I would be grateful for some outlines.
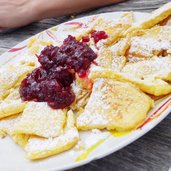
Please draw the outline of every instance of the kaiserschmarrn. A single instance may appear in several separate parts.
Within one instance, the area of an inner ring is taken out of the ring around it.
[[[28,40],[24,53],[19,56],[16,61],[10,60],[0,68],[0,138],[5,138],[8,134],[15,143],[19,145],[26,153],[26,157],[31,160],[35,160],[45,158],[69,150],[75,146],[80,139],[79,132],[95,129],[125,131],[137,129],[148,116],[149,112],[154,106],[154,97],[165,96],[171,94],[171,1],[162,7],[156,10],[143,20],[137,22],[134,12],[122,12],[118,18],[106,18],[100,15],[92,17],[90,21],[84,23],[74,22],[67,22],[55,29],[57,34],[61,35],[59,40],[53,38],[52,40],[42,40],[43,36],[35,36]]]

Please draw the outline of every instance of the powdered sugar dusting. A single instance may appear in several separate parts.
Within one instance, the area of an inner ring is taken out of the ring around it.
[[[26,152],[31,153],[38,152],[42,152],[48,150],[54,150],[55,148],[59,148],[63,146],[65,146],[69,143],[73,141],[76,137],[76,140],[79,136],[78,133],[75,129],[71,129],[69,130],[65,133],[65,134],[55,138],[44,139],[38,138],[30,138],[28,142],[28,143],[25,148]]]
[[[148,56],[146,57],[152,56],[154,51],[158,51],[170,49],[171,47],[171,42],[167,40],[159,40],[152,38],[137,37],[133,37],[131,43],[132,41],[131,46],[129,52],[130,53],[135,54],[139,54],[143,56]]]
[[[29,102],[27,106],[24,111],[20,121],[17,125],[15,129],[15,131],[19,132],[20,133],[31,134],[40,136],[45,137],[55,137],[63,133],[63,126],[65,122],[66,116],[66,110],[54,110],[49,107],[46,102],[38,102],[40,103],[34,102]],[[31,127],[30,125],[31,123]]]
[[[16,125],[19,121],[21,119],[21,115],[17,115],[19,116],[12,116],[8,118],[1,120],[0,121],[0,130],[1,130],[11,135],[13,132]]]
[[[131,75],[135,76],[139,78],[154,77],[158,77],[162,76],[163,77],[167,77],[168,74],[171,73],[171,57],[169,56],[167,57],[154,57],[148,60],[142,61],[140,61],[136,63],[129,63],[123,68],[122,72]]]

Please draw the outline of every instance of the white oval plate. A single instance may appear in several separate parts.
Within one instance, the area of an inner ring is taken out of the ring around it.
[[[63,170],[72,168],[88,163],[93,160],[101,158],[114,152],[124,147],[137,139],[142,136],[154,127],[160,122],[168,115],[171,110],[171,94],[165,97],[156,101],[155,103],[155,107],[149,112],[148,117],[142,125],[137,129],[131,132],[119,133],[120,132],[97,131],[97,130],[86,132],[80,132],[81,141],[84,142],[85,149],[79,151],[74,148],[68,151],[43,160],[35,161],[30,161],[25,158],[25,153],[8,137],[4,139],[0,140],[0,170],[3,171],[52,171]],[[19,44],[7,52],[0,56],[0,65],[3,65],[7,63],[14,63],[21,58],[25,58],[30,51],[39,53],[40,51],[46,43],[46,42],[51,41],[55,45],[59,45],[62,41],[69,34],[76,35],[82,31],[87,29],[99,15],[95,15],[70,21],[44,31],[45,32],[40,33],[33,38],[25,40],[25,41]],[[100,14],[101,17],[110,18],[117,21],[123,12],[117,12],[111,13]],[[134,12],[135,21],[139,22],[149,16],[149,14],[145,13]],[[70,27],[76,27],[77,29],[72,31]],[[37,40],[40,43],[36,43]],[[82,26],[82,29],[79,27]]]

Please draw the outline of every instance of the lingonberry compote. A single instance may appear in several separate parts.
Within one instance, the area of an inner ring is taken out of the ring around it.
[[[75,78],[75,74],[82,75],[87,72],[91,64],[96,58],[97,56],[91,48],[84,42],[79,42],[73,37],[69,35],[64,41],[60,47],[56,46],[48,46],[43,49],[38,57],[38,61],[40,62],[41,66],[33,70],[32,73],[28,74],[26,78],[21,82],[20,91],[20,95],[23,101],[28,101],[47,102],[52,108],[57,109],[61,109],[69,106],[73,103],[75,99],[75,95],[71,89],[71,85]]]

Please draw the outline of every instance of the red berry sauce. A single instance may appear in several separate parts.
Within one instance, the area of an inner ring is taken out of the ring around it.
[[[87,72],[91,64],[97,57],[97,56],[94,52],[85,42],[81,42],[77,41],[74,37],[68,36],[64,41],[62,46],[58,47],[59,46],[48,46],[44,48],[41,53],[38,57],[38,61],[40,62],[41,66],[35,69],[32,73],[28,74],[26,78],[22,82],[20,88],[20,95],[23,101],[27,101],[48,102],[49,106],[55,109],[61,109],[69,106],[73,103],[75,99],[75,95],[72,91],[71,86],[75,78],[75,74],[82,75]]]
[[[103,31],[98,31],[94,30],[90,33],[90,37],[94,39],[95,44],[97,44],[100,40],[105,39],[109,38],[108,37],[108,35]],[[89,36],[83,36],[82,38],[82,42],[86,42],[86,43],[90,41],[90,40]]]
[[[91,38],[93,38],[95,43],[97,43],[101,40],[103,39],[107,39],[108,37],[108,35],[103,31],[99,31],[93,30],[91,33]]]

